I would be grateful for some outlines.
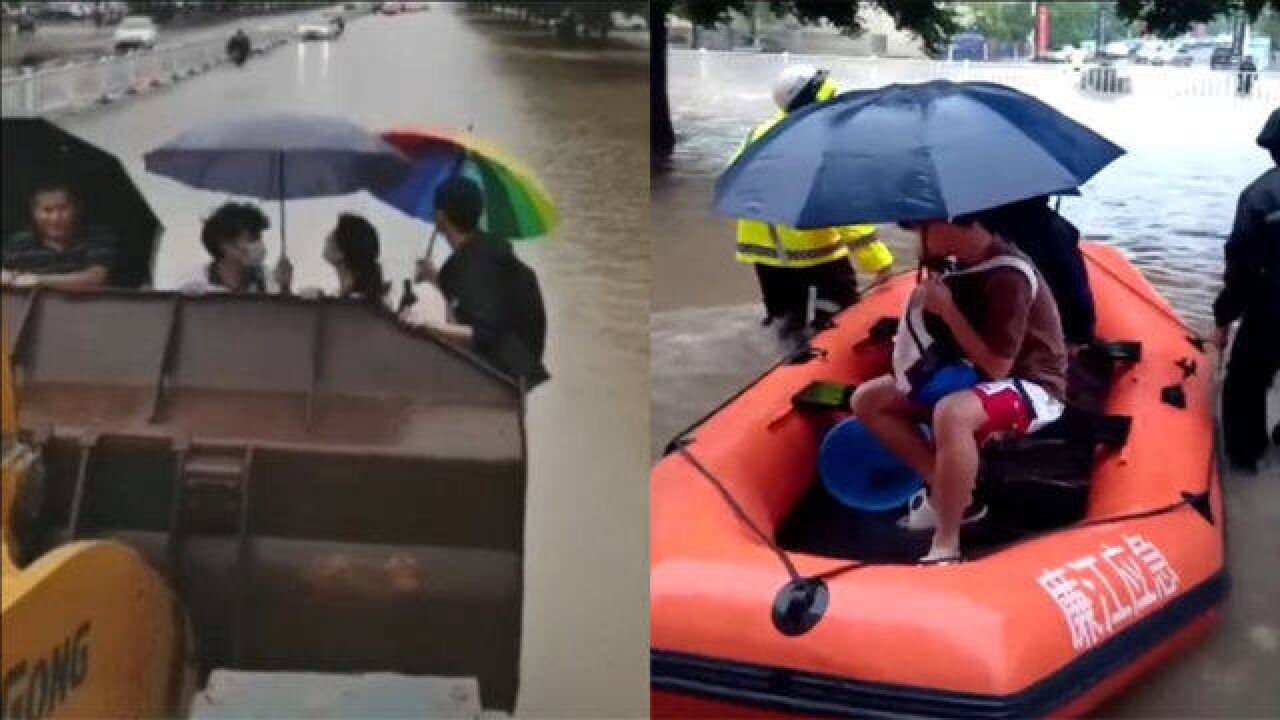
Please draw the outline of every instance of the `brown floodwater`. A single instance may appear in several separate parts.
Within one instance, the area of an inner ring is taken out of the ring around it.
[[[402,125],[466,129],[505,148],[544,182],[559,206],[563,224],[549,240],[519,245],[518,252],[539,274],[550,318],[546,361],[553,378],[529,396],[529,466],[521,691],[517,711],[522,716],[636,717],[647,712],[647,454],[649,269],[645,239],[648,204],[648,50],[620,45],[567,47],[544,42],[538,34],[469,19],[447,2],[426,13],[356,19],[337,42],[297,44],[251,60],[244,68],[225,67],[147,97],[59,119],[72,131],[118,154],[167,228],[156,266],[157,286],[171,284],[205,261],[198,237],[201,219],[226,198],[145,173],[141,156],[193,123],[243,114],[283,110],[340,114],[376,130]],[[289,203],[287,221],[296,286],[337,286],[322,258],[322,240],[342,210],[360,211],[379,229],[387,278],[398,287],[427,238],[428,228],[363,195]],[[277,209],[266,204],[273,225],[266,235],[273,261],[279,244]],[[393,711],[412,715],[422,709],[400,695],[387,695]]]
[[[711,213],[712,182],[750,127],[774,113],[768,85],[786,60],[782,56],[672,51],[670,58],[670,94],[679,146],[668,168],[652,177],[651,244],[653,283],[651,342],[651,457],[658,458],[669,440],[771,366],[784,350],[771,332],[758,326],[762,316],[754,274],[733,260],[732,223]],[[1060,211],[1086,234],[1120,247],[1193,326],[1208,331],[1211,303],[1220,286],[1222,245],[1230,228],[1238,193],[1271,162],[1252,142],[1271,108],[1262,102],[1227,97],[1091,99],[1075,91],[1057,68],[1024,75],[1028,90],[1124,147],[1128,153],[1082,188],[1082,197],[1064,199]],[[1280,452],[1273,451],[1258,476],[1232,475],[1225,480],[1232,587],[1221,625],[1207,640],[1101,709],[1100,715],[1123,717],[1280,717],[1280,601],[1275,598],[1280,579]],[[831,67],[832,77],[846,89],[928,79],[928,64],[884,63],[846,58],[802,58]],[[914,267],[916,236],[882,226],[899,268]],[[1272,424],[1280,419],[1280,384],[1271,390]]]

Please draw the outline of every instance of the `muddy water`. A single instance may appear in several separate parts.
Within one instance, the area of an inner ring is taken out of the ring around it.
[[[201,219],[226,197],[191,189],[144,172],[141,155],[195,122],[247,113],[285,110],[341,114],[375,130],[401,125],[466,128],[504,147],[542,179],[558,203],[564,223],[551,240],[519,246],[518,252],[540,275],[550,321],[546,361],[554,378],[530,396],[528,426],[530,456],[522,686],[517,713],[528,716],[636,716],[647,709],[647,508],[646,489],[648,271],[645,222],[648,203],[647,50],[622,48],[566,50],[490,24],[471,22],[447,2],[426,13],[356,20],[338,42],[299,44],[119,106],[61,120],[69,129],[119,154],[168,229],[156,266],[157,285],[171,283],[205,260],[198,239]],[[287,208],[289,247],[295,267],[295,286],[335,287],[336,281],[321,259],[322,239],[342,210],[363,212],[381,233],[384,267],[398,288],[429,230],[366,196],[293,202]],[[273,261],[279,244],[277,209],[267,205],[273,224],[267,238]]]
[[[767,86],[784,61],[781,57],[679,52],[671,53],[671,102],[680,145],[667,171],[654,175],[651,212],[653,278],[651,455],[657,457],[668,440],[771,365],[782,349],[770,332],[759,327],[758,289],[752,272],[732,260],[732,226],[710,212],[712,182],[751,125],[774,114]],[[1021,86],[1125,148],[1127,153],[1082,189],[1082,197],[1065,199],[1060,210],[1085,233],[1120,247],[1190,323],[1207,331],[1212,300],[1220,285],[1222,244],[1230,227],[1239,190],[1269,166],[1270,159],[1252,143],[1271,106],[1227,97],[1172,100],[1139,98],[1104,101],[1083,97],[1054,71],[1045,71]],[[1206,642],[1102,710],[1103,715],[1135,717],[1280,717],[1280,696],[1273,680],[1280,675],[1280,605],[1274,595],[1280,580],[1280,453],[1273,452],[1260,475],[1227,478],[1232,589],[1222,625]],[[924,65],[873,66],[851,59],[828,59],[834,77],[845,89],[927,79]],[[915,238],[892,228],[881,228],[901,267],[914,265]],[[1272,391],[1273,422],[1280,418],[1280,389]]]

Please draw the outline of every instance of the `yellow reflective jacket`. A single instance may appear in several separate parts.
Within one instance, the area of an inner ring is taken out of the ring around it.
[[[777,267],[800,268],[809,267],[832,261],[852,254],[857,267],[866,273],[876,273],[892,265],[893,256],[886,246],[877,239],[875,226],[863,224],[803,230],[754,220],[739,219],[737,223],[737,260],[744,263],[759,263]],[[777,117],[754,128],[738,150],[734,157],[785,117],[785,113],[780,113]]]

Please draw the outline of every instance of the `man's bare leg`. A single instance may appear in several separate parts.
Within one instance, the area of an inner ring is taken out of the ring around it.
[[[940,560],[957,557],[960,549],[959,532],[964,511],[970,504],[979,464],[979,451],[976,434],[987,421],[987,415],[979,399],[968,390],[954,393],[944,398],[935,406],[933,426],[937,448],[934,475],[930,484],[932,505],[937,515],[937,524],[929,553],[922,560]]]
[[[935,452],[933,447],[917,428],[917,415],[919,411],[896,387],[892,376],[885,375],[863,383],[857,388],[851,403],[854,415],[893,453],[921,476],[927,484],[931,484],[935,463]]]

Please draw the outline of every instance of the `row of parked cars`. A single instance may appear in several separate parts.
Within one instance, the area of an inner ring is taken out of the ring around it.
[[[1244,57],[1240,52],[1233,51],[1231,46],[1212,41],[1198,41],[1178,43],[1161,40],[1123,40],[1107,43],[1099,53],[1089,42],[1083,47],[1065,46],[1060,49],[1046,53],[1040,60],[1077,63],[1093,60],[1127,60],[1132,63],[1159,66],[1189,67],[1193,65],[1205,65],[1215,70],[1234,70],[1240,67]]]

